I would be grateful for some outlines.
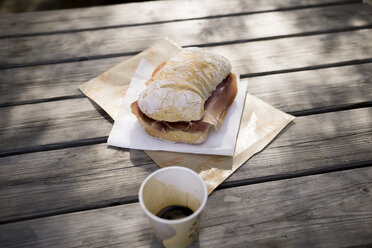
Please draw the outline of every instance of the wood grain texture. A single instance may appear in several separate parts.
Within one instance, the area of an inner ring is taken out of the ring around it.
[[[135,3],[96,7],[80,9],[73,9],[58,11],[48,11],[17,14],[6,14],[0,16],[0,22],[1,36],[16,35],[24,35],[64,31],[71,31],[84,29],[112,27],[123,25],[133,25],[196,18],[203,18],[211,16],[270,11],[288,8],[293,8],[310,7],[316,5],[323,5],[343,3],[347,2],[354,3],[359,1],[326,0],[328,1],[317,0],[306,1],[290,0],[281,0],[283,1],[268,0],[256,2],[252,2],[239,0],[218,0],[220,1],[208,0],[201,1],[195,0],[180,0],[176,1],[159,1],[148,3]]]
[[[70,33],[18,38],[0,39],[0,65],[7,66],[31,63],[47,63],[54,61],[78,58],[103,56],[141,51],[166,36],[182,46],[198,45],[205,44],[257,39],[269,37],[281,36],[337,29],[346,29],[372,25],[372,8],[363,4],[355,5],[334,6],[277,12],[262,13],[258,14],[177,22],[173,22],[154,25],[148,25]],[[332,38],[326,39],[329,43]]]
[[[121,57],[97,60],[93,60],[70,63],[37,66],[0,70],[2,81],[0,85],[0,103],[7,103],[33,100],[67,96],[71,95],[82,94],[78,89],[79,85],[86,82],[95,77],[96,77],[110,68],[129,58],[129,56],[123,56]]]
[[[308,109],[313,109],[331,106],[336,106],[340,104],[349,104],[368,101],[372,98],[372,63],[347,66],[334,67],[322,69],[301,71],[289,73],[277,74],[248,78],[248,92],[286,112],[295,112]]]
[[[272,103],[284,111],[298,111],[304,109],[328,106],[334,104],[338,104],[340,99],[345,99],[344,103],[353,103],[367,101],[372,99],[372,75],[372,63],[354,65],[299,72],[288,73],[249,78],[249,86],[248,91],[264,100]],[[0,105],[8,103],[17,102],[28,101],[81,94],[77,87],[81,84],[102,73],[117,64],[127,59],[129,57],[118,57],[108,59],[49,65],[1,70],[2,82],[0,85]],[[243,62],[240,62],[240,68],[236,65],[234,68],[244,74],[253,71],[250,67],[251,63],[244,66]],[[283,89],[289,93],[294,97],[301,99],[296,102],[292,101],[292,106],[287,106],[288,95],[283,94]],[[260,67],[258,72],[265,72],[263,67]],[[259,58],[269,62],[269,57],[263,58]],[[328,95],[330,97],[324,97],[320,90],[324,91],[324,95]],[[233,65],[239,63],[236,61],[232,61]],[[293,67],[297,64],[294,60]],[[270,71],[270,66],[265,69]],[[272,98],[278,99],[271,102]]]
[[[348,111],[334,112],[329,113],[296,118],[293,125],[288,128],[273,141],[270,145],[266,147],[265,151],[253,157],[240,168],[229,179],[232,181],[265,176],[267,170],[272,175],[289,173],[290,174],[294,171],[305,171],[317,168],[325,168],[340,165],[344,165],[372,160],[372,125],[371,121],[372,117],[372,108],[366,108]],[[284,168],[292,168],[285,171],[281,170]]]
[[[225,56],[232,61],[233,70],[240,74],[266,72],[275,72],[283,70],[296,69],[303,69],[321,64],[329,64],[353,60],[361,60],[370,58],[372,50],[372,45],[365,41],[372,38],[372,33],[370,29],[364,30],[346,32],[317,35],[301,37],[296,37],[245,43],[211,47],[212,50]]]
[[[85,98],[71,100],[48,102],[44,103],[2,108],[0,110],[0,125],[1,141],[0,150],[6,150],[24,147],[31,147],[39,145],[44,145],[49,143],[66,142],[79,139],[107,136],[112,128],[113,122],[107,114],[101,109],[95,107],[94,103]]]
[[[0,142],[0,151],[61,142],[67,142],[73,140],[107,136],[111,130],[112,124],[107,115],[100,108],[96,108],[87,98],[68,100],[0,108],[0,131],[2,138]],[[362,65],[342,67],[274,75],[262,77],[250,78],[248,91],[252,94],[280,109],[287,112],[291,112],[314,108],[330,106],[341,103],[348,104],[371,100],[371,64]],[[292,60],[293,65],[301,63],[301,58],[306,62],[304,56],[296,59],[294,54],[291,59],[286,61],[283,57],[281,62],[289,64]],[[267,58],[267,69],[269,65],[276,66],[272,58]],[[13,98],[20,94],[22,97],[22,92],[8,92]],[[258,62],[264,67],[258,56],[257,61],[252,67],[258,66]],[[359,47],[355,47],[355,54],[359,53]],[[324,56],[323,61],[333,56]],[[273,54],[273,56],[280,58],[280,54]],[[313,55],[313,60],[321,56]],[[78,91],[72,88],[66,91]],[[281,51],[288,54],[290,51]]]
[[[183,45],[202,45],[224,55],[232,62],[234,71],[249,78],[249,92],[280,109],[289,112],[367,102],[363,108],[299,117],[262,151],[251,158],[217,190],[211,194],[202,221],[200,236],[192,247],[354,247],[372,245],[372,166],[372,109],[371,105],[372,89],[372,32],[372,9],[366,5],[349,3],[356,1],[326,0],[298,1],[294,0],[249,2],[245,1],[182,0],[131,4],[96,8],[0,16],[0,224],[0,247],[159,247],[152,237],[149,223],[136,201],[140,183],[158,167],[143,151],[112,148],[103,143],[112,126],[112,121],[101,109],[85,98],[70,99],[79,95],[77,86],[125,59],[136,52],[144,49],[166,36]],[[2,156],[8,151],[22,151],[28,154]],[[99,139],[81,146],[76,142]],[[13,102],[19,106],[5,107]],[[60,97],[70,100],[47,99]],[[20,68],[5,69],[13,66]]]
[[[372,237],[370,233],[372,226],[372,211],[371,184],[372,168],[361,169],[281,181],[236,188],[229,190],[216,192],[216,197],[210,197],[205,217],[202,221],[202,228],[199,242],[201,246],[224,247],[224,240],[229,240],[229,246],[234,247],[340,247],[363,245],[372,243]]]
[[[371,194],[372,176],[372,167],[319,175],[246,186],[216,191],[209,198],[202,217],[199,238],[192,247],[254,247],[341,247],[364,245],[372,243],[370,232],[372,228]],[[114,247],[159,247],[152,237],[149,224],[138,203],[105,208],[9,224],[0,226],[0,244],[7,247],[78,247],[82,246],[97,247],[109,246]]]
[[[125,198],[137,195],[140,184],[147,175],[158,168],[144,152],[140,151],[124,149],[107,149],[106,144],[96,145],[19,155],[0,158],[0,222],[16,219],[82,209],[88,209],[115,203],[121,201]],[[240,180],[284,174],[292,174],[304,171],[367,161],[372,161],[371,147],[372,143],[372,108],[337,112],[296,118],[294,124],[279,136],[263,151],[253,157],[226,181]]]

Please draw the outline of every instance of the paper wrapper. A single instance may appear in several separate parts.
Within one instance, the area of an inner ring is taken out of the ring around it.
[[[241,121],[234,154],[233,156],[206,155],[160,151],[144,151],[161,167],[172,166],[174,165],[187,167],[197,172],[204,180],[207,185],[209,194],[212,191],[252,156],[263,149],[278,133],[294,119],[294,117],[279,110],[248,93],[245,100],[245,105]],[[179,46],[167,39],[164,39],[137,55],[119,64],[105,72],[99,76],[83,84],[79,88],[82,92],[99,105],[115,120],[122,104],[129,83],[141,59],[144,58],[152,64],[157,65],[168,59],[180,49]]]
[[[207,140],[201,144],[191,144],[168,142],[148,135],[140,124],[138,120],[131,110],[131,104],[137,100],[139,96],[147,87],[146,82],[150,79],[152,74],[156,67],[143,59],[138,66],[125,95],[121,109],[116,117],[115,122],[108,139],[107,144],[112,146],[150,151],[166,151],[188,153],[218,155],[233,156],[234,152],[246,95],[247,82],[241,82],[238,75],[236,75],[237,84],[238,88],[238,92],[233,103],[230,107],[221,126],[216,130],[212,127],[209,131]]]

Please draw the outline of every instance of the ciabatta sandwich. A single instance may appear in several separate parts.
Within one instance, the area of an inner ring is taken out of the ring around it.
[[[231,71],[231,66],[228,60],[222,56],[200,48],[186,48],[181,50],[167,61],[156,68],[151,78],[147,83],[148,87],[140,95],[137,101],[131,104],[132,113],[135,114],[139,122],[146,132],[152,136],[169,141],[196,144],[203,143],[207,138],[209,130],[213,125],[217,130],[220,127],[227,112],[236,97],[237,91],[236,77]]]

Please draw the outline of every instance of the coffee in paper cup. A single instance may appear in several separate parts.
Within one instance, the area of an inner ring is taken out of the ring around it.
[[[206,185],[201,177],[193,171],[187,168],[175,166],[160,169],[148,176],[142,184],[139,193],[139,201],[142,208],[148,217],[150,221],[155,237],[160,243],[166,247],[186,247],[193,243],[198,236],[200,219],[201,213],[206,203],[208,194]]]

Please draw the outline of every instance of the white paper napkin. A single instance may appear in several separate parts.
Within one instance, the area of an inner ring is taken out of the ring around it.
[[[228,156],[233,156],[245,99],[247,87],[247,81],[240,81],[239,77],[237,74],[238,93],[234,102],[231,106],[219,130],[215,131],[214,128],[211,128],[206,142],[196,145],[180,143],[174,143],[155,138],[147,134],[140,125],[135,115],[131,113],[130,104],[137,100],[139,95],[146,87],[145,83],[150,78],[155,66],[142,59],[133,77],[125,97],[123,101],[123,105],[116,119],[108,139],[108,145],[125,148],[160,151],[167,151],[187,153],[223,155]]]

